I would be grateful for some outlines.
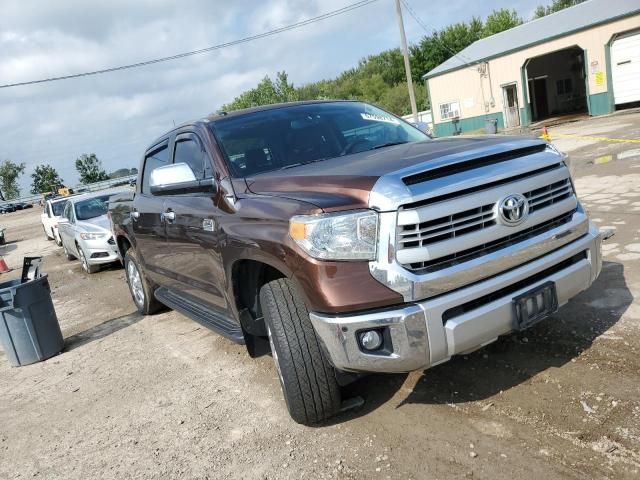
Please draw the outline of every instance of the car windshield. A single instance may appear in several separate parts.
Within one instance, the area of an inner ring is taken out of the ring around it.
[[[78,201],[74,206],[75,213],[78,220],[86,220],[101,216],[106,214],[108,210],[108,204],[110,195],[103,195],[105,196],[94,197],[86,200]]]
[[[51,206],[53,211],[53,215],[56,216],[61,216],[63,212],[65,203],[66,203],[66,199],[65,201],[55,202],[57,203],[52,203]]]
[[[233,176],[242,177],[282,169],[403,143],[423,141],[431,139],[427,135],[408,123],[380,109],[364,103],[354,102],[329,102],[296,105],[223,118],[211,123],[212,130],[221,146]]]

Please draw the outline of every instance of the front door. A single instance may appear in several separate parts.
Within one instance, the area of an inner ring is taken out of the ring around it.
[[[142,182],[140,186],[140,191],[136,194],[131,214],[132,227],[136,241],[136,249],[144,266],[152,281],[161,285],[166,284],[166,258],[170,256],[166,248],[166,235],[163,217],[165,198],[151,195],[149,188],[149,182],[150,174],[154,169],[169,164],[169,147],[167,141],[151,149],[146,155],[143,168]]]
[[[166,196],[165,212],[167,247],[170,257],[165,262],[171,275],[169,288],[195,300],[226,310],[227,306],[224,293],[225,287],[225,275],[220,251],[221,241],[221,233],[219,227],[219,218],[221,214],[217,207],[217,196],[212,192],[206,193]],[[212,164],[198,137],[192,133],[182,133],[175,138],[174,163],[185,163],[190,166],[197,179],[213,178]]]
[[[508,128],[518,127],[520,124],[519,110],[518,105],[516,84],[511,84],[503,87],[503,98],[505,121],[505,126]]]
[[[536,115],[534,119],[539,120],[547,118],[549,114],[548,111],[547,80],[547,79],[543,77],[544,78],[537,78],[533,80],[534,99],[536,107],[535,109]]]

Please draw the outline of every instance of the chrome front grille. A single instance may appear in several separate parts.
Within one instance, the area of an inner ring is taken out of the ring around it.
[[[529,178],[514,178],[513,182],[506,181],[495,187],[480,191],[451,196],[441,201],[415,207],[399,208],[396,232],[396,259],[403,267],[412,271],[433,271],[492,252],[518,241],[524,240],[569,222],[578,205],[567,170],[561,168],[546,171]],[[525,196],[529,204],[529,215],[523,223],[515,227],[506,225],[498,219],[498,204],[503,197],[515,193],[520,193]],[[479,205],[472,208],[467,208],[471,205]]]
[[[493,203],[444,217],[417,224],[405,225],[399,228],[399,238],[398,240],[399,248],[407,248],[423,246],[440,241],[469,233],[495,224],[495,220],[494,204]]]
[[[413,263],[407,266],[411,270],[417,273],[428,273],[453,266],[462,262],[470,260],[496,251],[503,248],[516,244],[570,222],[574,213],[573,211],[557,217],[511,235],[462,251],[453,253],[447,256],[428,261]]]
[[[570,197],[573,193],[572,185],[568,178],[544,187],[525,193],[524,196],[529,200],[529,213],[545,208],[565,199]]]

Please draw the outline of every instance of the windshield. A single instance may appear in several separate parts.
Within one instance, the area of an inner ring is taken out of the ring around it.
[[[382,110],[367,104],[356,102],[332,102],[298,105],[257,112],[212,122],[211,127],[221,146],[233,176],[242,177],[296,166],[397,144],[429,140],[428,136],[410,124]]]
[[[106,214],[108,210],[108,204],[110,195],[103,195],[105,196],[96,197],[77,202],[74,206],[75,213],[77,220],[86,220],[101,216]]]
[[[66,200],[54,203],[51,203],[51,206],[53,213],[54,216],[61,216],[63,212],[65,203],[66,203]]]

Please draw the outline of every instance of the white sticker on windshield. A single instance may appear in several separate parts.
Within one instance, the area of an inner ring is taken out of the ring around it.
[[[366,120],[381,122],[389,123],[398,125],[400,122],[395,118],[388,116],[374,114],[366,113],[361,113],[362,118]]]

